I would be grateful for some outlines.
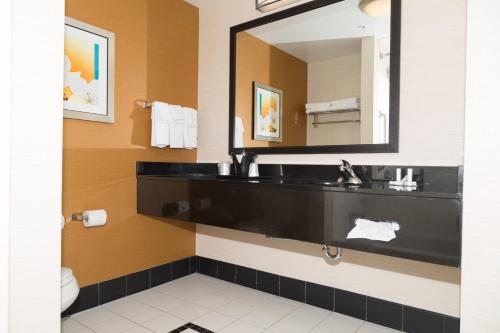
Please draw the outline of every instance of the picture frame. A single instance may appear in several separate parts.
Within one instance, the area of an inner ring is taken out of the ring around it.
[[[110,123],[114,123],[115,118],[114,107],[115,52],[115,37],[114,33],[66,16],[65,22],[64,73],[63,101],[64,109],[64,118]]]
[[[282,142],[283,138],[283,130],[282,121],[283,117],[282,102],[283,94],[282,90],[254,81],[253,82],[253,94],[254,98],[253,103],[253,139],[259,141]]]

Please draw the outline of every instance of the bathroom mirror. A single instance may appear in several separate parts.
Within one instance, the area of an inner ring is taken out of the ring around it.
[[[229,152],[251,151],[260,154],[343,153],[375,153],[398,152],[401,0],[316,0],[232,27],[230,31],[230,111]]]

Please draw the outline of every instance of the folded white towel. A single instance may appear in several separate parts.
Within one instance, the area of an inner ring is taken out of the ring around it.
[[[185,148],[184,139],[184,130],[185,122],[184,113],[181,106],[177,105],[169,105],[171,115],[170,128],[170,148]]]
[[[355,227],[348,233],[347,238],[348,239],[365,238],[363,239],[376,240],[381,241],[388,242],[396,238],[395,231],[399,231],[401,226],[396,222],[380,222],[364,219],[358,218],[355,222]]]
[[[306,104],[306,113],[308,114],[314,112],[320,112],[333,111],[349,109],[360,109],[360,99],[354,97],[350,98],[318,103],[310,103]]]
[[[234,148],[242,148],[244,147],[243,140],[243,135],[245,131],[241,117],[235,117],[234,139]]]
[[[319,102],[317,103],[308,103],[306,104],[306,108],[307,110],[314,109],[326,109],[330,107],[330,102]]]
[[[171,115],[169,106],[167,103],[159,102],[153,102],[152,107],[151,113],[152,127],[151,142],[151,146],[159,148],[163,148],[167,147],[170,143],[170,127]]]
[[[184,128],[184,147],[190,149],[197,148],[197,137],[198,131],[197,112],[196,110],[188,107],[183,107],[182,109],[184,113],[184,121],[185,119]]]

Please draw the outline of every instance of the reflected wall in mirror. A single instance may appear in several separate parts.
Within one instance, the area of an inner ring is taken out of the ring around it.
[[[363,152],[362,148],[367,148],[368,152],[397,151],[397,130],[399,94],[399,56],[400,0],[392,0],[392,16],[391,11],[391,0],[375,0],[380,6],[375,13],[365,6],[366,1],[354,0],[334,1],[319,0],[233,27],[231,31],[231,118],[233,122],[230,149],[247,148],[263,153],[324,152],[335,152],[335,146],[340,147],[342,152]],[[271,93],[267,95],[257,92],[262,87]],[[277,148],[267,150],[259,148]],[[366,145],[373,145],[371,150]]]

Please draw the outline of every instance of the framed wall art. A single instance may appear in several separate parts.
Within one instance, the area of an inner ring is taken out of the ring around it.
[[[63,103],[64,107],[64,117],[68,118],[109,123],[114,123],[114,80],[115,48],[114,33],[71,18],[66,17],[65,24],[64,71]]]
[[[282,102],[283,94],[281,90],[253,81],[254,101],[253,100],[254,111],[254,118],[253,139],[255,140],[279,142],[282,142],[283,135],[282,120]]]

